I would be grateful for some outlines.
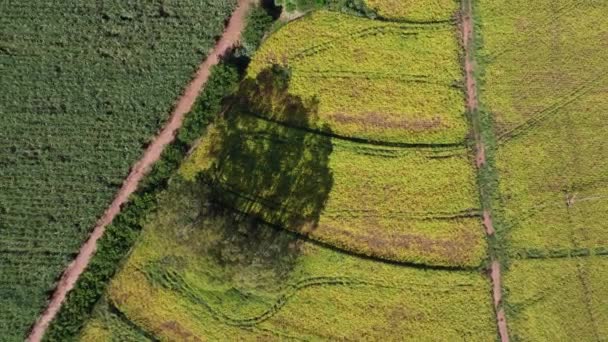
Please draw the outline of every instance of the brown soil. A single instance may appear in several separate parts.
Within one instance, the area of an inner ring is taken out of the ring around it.
[[[482,142],[477,142],[476,145],[476,152],[477,150],[476,157],[476,165],[479,169],[480,168],[485,165],[486,161],[485,150],[485,146]]]
[[[364,127],[369,127],[385,129],[404,129],[416,132],[422,132],[437,128],[441,126],[442,122],[440,117],[436,116],[427,120],[422,119],[418,120],[414,119],[410,120],[406,119],[390,119],[401,117],[404,115],[382,114],[370,112],[355,116],[343,113],[330,114],[329,118],[339,123],[346,124],[353,124],[360,125]]]
[[[487,236],[491,236],[495,234],[495,228],[494,230],[492,219],[488,210],[484,208],[483,215],[483,222],[486,232]]]
[[[506,317],[504,310],[501,305],[502,297],[501,272],[501,268],[498,261],[494,260],[491,266],[491,270],[490,274],[493,286],[493,290],[494,306],[496,311],[497,321],[499,332],[500,337],[502,342],[509,342],[509,336],[507,328]]]
[[[79,277],[86,268],[95,251],[97,242],[103,234],[106,227],[120,211],[122,205],[127,201],[149,169],[159,158],[165,146],[173,141],[176,130],[180,128],[184,117],[191,109],[200,91],[208,79],[211,67],[218,63],[221,56],[237,43],[244,25],[245,16],[249,7],[255,0],[239,0],[238,6],[233,14],[225,31],[213,50],[208,57],[200,66],[195,76],[176,103],[169,120],[145,151],[141,159],[132,167],[131,171],[110,206],[98,221],[89,238],[81,248],[76,258],[66,269],[61,277],[46,309],[33,326],[27,341],[41,341],[46,329],[59,310],[67,294],[73,287]]]
[[[471,115],[477,115],[478,101],[476,82],[474,72],[475,65],[472,51],[473,31],[474,24],[472,17],[473,13],[471,0],[465,0],[462,21],[462,35],[465,52],[465,72],[467,96],[467,108]],[[493,302],[496,314],[496,319],[501,342],[509,342],[506,318],[502,305],[501,267],[499,262],[494,259],[491,264],[490,275],[493,286]],[[478,168],[482,168],[486,164],[485,146],[479,130],[478,126],[474,125],[476,144],[476,163]],[[490,237],[495,234],[491,214],[488,209],[484,209],[483,214],[483,221],[487,235]]]
[[[458,264],[468,264],[470,257],[469,252],[474,245],[477,235],[467,231],[462,231],[458,235],[448,239],[431,239],[421,235],[411,234],[396,234],[389,236],[385,236],[365,234],[359,234],[346,230],[327,225],[318,228],[325,233],[312,236],[312,239],[317,239],[344,251],[344,246],[348,245],[352,247],[351,252],[370,255],[383,260],[403,260],[403,256],[398,253],[399,250],[407,249],[442,260],[449,260]]]

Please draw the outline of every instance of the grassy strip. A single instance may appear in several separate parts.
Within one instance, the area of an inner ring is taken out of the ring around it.
[[[479,133],[480,137],[485,149],[485,164],[480,168],[478,176],[478,185],[482,207],[490,211],[493,221],[493,225],[496,232],[493,236],[488,237],[490,259],[494,259],[499,261],[503,267],[507,267],[509,263],[508,252],[506,237],[506,226],[500,203],[498,171],[496,169],[496,153],[498,145],[497,139],[494,128],[495,122],[491,112],[485,107],[482,100],[483,96],[482,92],[484,79],[485,67],[487,61],[484,55],[480,52],[483,45],[483,40],[481,24],[479,17],[479,13],[476,9],[476,2],[472,0],[472,19],[474,23],[474,39],[472,39],[470,48],[475,59],[475,63],[474,76],[476,80],[478,101],[478,107],[475,113],[470,113],[471,119],[475,128]]]
[[[604,246],[589,248],[582,247],[570,249],[566,248],[554,249],[526,248],[514,251],[510,253],[512,258],[519,259],[542,259],[565,258],[583,257],[592,256],[604,256],[608,255],[608,247]]]

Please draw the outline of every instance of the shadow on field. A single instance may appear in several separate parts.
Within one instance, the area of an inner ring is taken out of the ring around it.
[[[288,93],[290,77],[289,70],[276,66],[263,70],[255,79],[244,80],[222,116],[214,124],[214,134],[207,137],[212,140],[212,164],[209,171],[199,176],[200,185],[209,189],[209,202],[207,210],[203,210],[205,229],[212,229],[220,234],[207,251],[224,269],[232,281],[247,287],[270,286],[287,277],[294,266],[300,251],[300,243],[297,235],[279,228],[306,234],[315,229],[333,183],[333,176],[328,165],[332,147],[329,135],[320,135],[289,127],[281,123],[314,128],[330,134],[328,127],[318,127],[318,101],[312,100],[308,101]],[[259,118],[259,116],[270,117],[272,121]]]

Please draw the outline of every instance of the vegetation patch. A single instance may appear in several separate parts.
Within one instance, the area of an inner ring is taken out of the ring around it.
[[[2,267],[0,286],[0,334],[3,340],[22,340],[46,302],[48,293],[120,186],[129,169],[167,117],[173,104],[199,63],[213,46],[235,4],[236,0],[176,1],[106,1],[102,3],[86,1],[65,2],[37,1],[3,1],[1,5],[0,63],[2,71],[0,79],[0,164],[4,166],[0,172],[0,229],[3,241],[0,245],[0,263]]]

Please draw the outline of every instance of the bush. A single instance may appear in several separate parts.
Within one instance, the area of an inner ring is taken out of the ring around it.
[[[298,11],[305,12],[316,9],[325,8],[331,10],[374,19],[378,17],[377,13],[366,5],[365,0],[275,0],[276,6],[283,6],[284,10],[288,12]]]
[[[247,21],[247,26],[242,35],[241,50],[243,55],[250,57],[252,56],[254,51],[256,51],[265,35],[274,22],[273,18],[263,7],[256,7],[248,14]]]

